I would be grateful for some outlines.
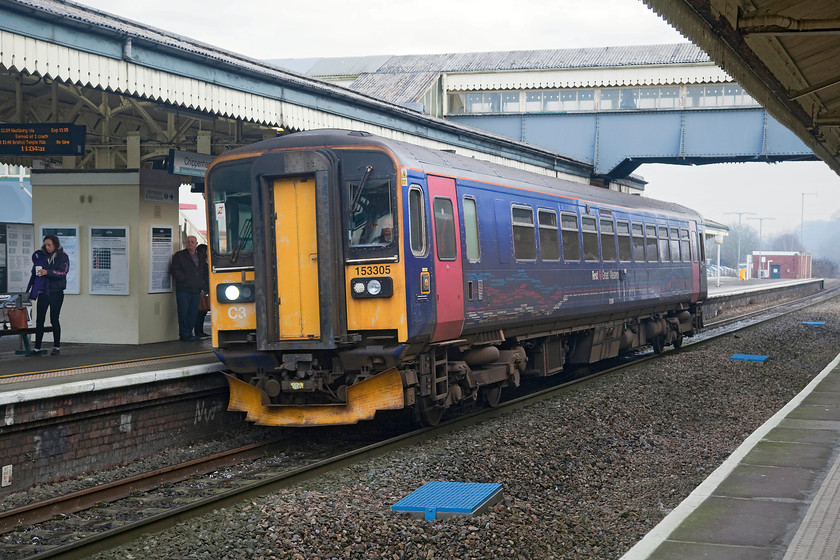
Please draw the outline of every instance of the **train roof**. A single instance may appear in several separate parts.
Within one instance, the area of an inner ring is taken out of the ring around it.
[[[375,146],[389,149],[404,167],[415,168],[428,173],[457,176],[465,179],[545,192],[582,200],[586,202],[673,213],[702,221],[702,217],[698,212],[678,204],[629,194],[509,167],[459,155],[453,152],[428,148],[363,132],[337,129],[320,129],[286,135],[238,148],[232,152],[246,152],[311,147]]]

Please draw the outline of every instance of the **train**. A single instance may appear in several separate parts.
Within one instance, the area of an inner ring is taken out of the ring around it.
[[[410,410],[422,424],[437,425],[447,412],[498,404],[504,387],[516,387],[527,377],[545,377],[649,347],[656,352],[679,345],[703,327],[702,304],[707,295],[703,217],[687,207],[500,165],[357,131],[329,129],[293,133],[232,150],[215,158],[206,173],[213,349],[225,368],[230,391],[229,410],[245,412],[247,420],[260,425],[285,427],[354,424],[387,410]]]

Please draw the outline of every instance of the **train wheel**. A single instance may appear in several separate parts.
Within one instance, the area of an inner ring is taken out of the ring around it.
[[[664,349],[664,336],[656,336],[651,340],[651,344],[654,352],[657,354],[663,353]]]
[[[673,344],[674,349],[680,349],[682,346],[683,342],[683,338],[681,337],[673,341],[672,346]]]
[[[502,389],[501,384],[497,383],[480,389],[480,395],[483,403],[489,407],[494,408],[498,406],[501,398]]]
[[[425,425],[432,426],[437,426],[443,417],[446,409],[442,406],[438,406],[432,399],[424,398],[418,402],[418,408],[421,422]]]

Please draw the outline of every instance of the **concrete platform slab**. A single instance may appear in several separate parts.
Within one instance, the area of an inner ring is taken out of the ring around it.
[[[735,498],[757,498],[802,501],[812,495],[820,479],[818,473],[813,470],[794,467],[776,467],[757,465],[746,465],[742,464],[735,468],[731,474],[719,485],[715,492],[715,496]]]
[[[747,500],[734,498],[710,497],[697,508],[692,516],[671,533],[668,541],[756,547],[761,548],[781,546],[786,542],[785,536],[790,537],[798,526],[800,511],[807,510],[807,504],[803,502],[759,499]],[[797,520],[796,524],[792,525],[792,520]]]
[[[834,452],[834,444],[828,445],[822,445],[811,443],[761,441],[755,445],[751,451],[743,458],[741,464],[780,467],[790,467],[812,469],[820,469],[830,460]]]

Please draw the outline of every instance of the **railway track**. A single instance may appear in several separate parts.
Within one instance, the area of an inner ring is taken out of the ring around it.
[[[96,552],[138,539],[142,535],[170,527],[174,522],[194,517],[290,486],[339,468],[486,420],[538,401],[551,398],[558,393],[601,376],[654,357],[652,351],[631,360],[618,360],[604,369],[580,378],[567,380],[530,394],[507,400],[494,409],[482,409],[443,423],[439,427],[417,430],[365,444],[325,459],[326,447],[293,458],[283,454],[268,459],[263,467],[251,469],[241,462],[269,455],[287,442],[278,440],[250,446],[95,488],[13,510],[0,514],[0,530],[20,536],[17,543],[0,551],[0,558],[85,558]],[[709,335],[696,342],[705,342],[826,300],[840,293],[840,286],[815,295],[724,318],[709,325]],[[328,435],[325,439],[334,443],[337,439]],[[58,516],[58,521],[40,522]],[[214,473],[210,475],[194,476],[200,473]]]

